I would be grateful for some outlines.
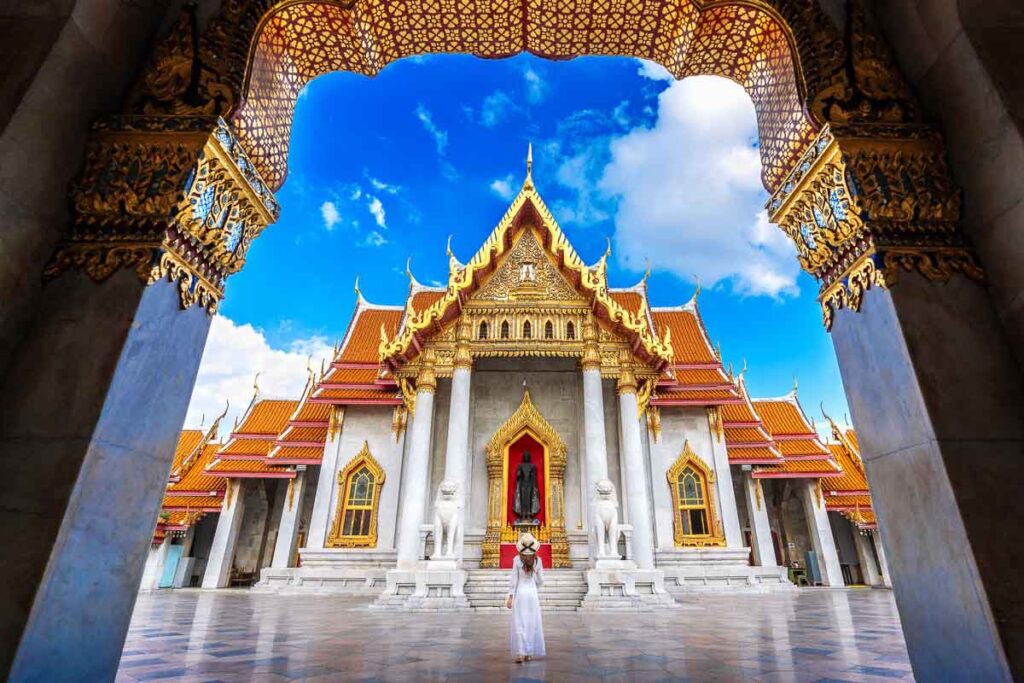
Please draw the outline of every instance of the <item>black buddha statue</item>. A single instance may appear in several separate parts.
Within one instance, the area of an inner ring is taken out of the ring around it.
[[[522,462],[518,465],[516,473],[513,504],[513,510],[519,522],[536,522],[536,516],[540,510],[539,491],[537,481],[537,468],[531,461],[531,454],[526,450],[523,454]]]

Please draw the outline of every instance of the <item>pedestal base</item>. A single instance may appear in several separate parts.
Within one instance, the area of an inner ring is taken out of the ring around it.
[[[616,610],[625,611],[648,611],[676,607],[675,600],[664,590],[664,573],[656,569],[637,569],[632,561],[624,560],[598,560],[597,567],[586,573],[588,591],[581,604],[580,611]],[[620,566],[608,566],[614,563]]]
[[[441,569],[436,567],[436,563],[424,563],[423,567],[411,570],[396,569],[387,572],[385,590],[371,606],[372,609],[384,609],[414,611],[461,611],[470,609],[470,603],[463,591],[468,573],[460,569]]]

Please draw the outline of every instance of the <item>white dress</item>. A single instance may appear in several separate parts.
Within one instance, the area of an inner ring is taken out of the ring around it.
[[[511,633],[511,652],[514,657],[523,656],[546,656],[545,645],[539,600],[538,589],[543,583],[542,560],[537,556],[532,573],[527,573],[523,567],[521,558],[517,555],[514,559],[509,582],[509,593],[513,598]]]

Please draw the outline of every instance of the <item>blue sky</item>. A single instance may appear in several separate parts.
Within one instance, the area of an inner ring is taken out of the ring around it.
[[[649,262],[652,305],[677,305],[690,299],[696,275],[702,280],[701,310],[711,335],[738,370],[746,358],[748,385],[755,396],[784,395],[798,376],[804,409],[816,417],[820,401],[837,418],[847,411],[831,341],[822,328],[814,281],[799,270],[792,246],[761,212],[767,195],[760,185],[754,110],[740,86],[715,77],[673,81],[659,68],[630,59],[593,57],[555,63],[524,55],[508,60],[483,60],[466,56],[439,56],[402,60],[372,79],[347,73],[326,74],[306,86],[296,107],[287,181],[278,193],[282,217],[253,244],[245,269],[229,281],[226,299],[214,324],[187,422],[193,426],[231,398],[233,414],[249,400],[256,371],[264,394],[298,394],[304,381],[307,356],[322,357],[343,334],[354,304],[353,283],[358,273],[363,294],[370,302],[402,304],[407,287],[406,260],[412,256],[412,271],[421,283],[444,283],[447,273],[446,241],[451,234],[454,253],[466,261],[496,224],[523,180],[527,142],[534,143],[534,182],[584,260],[595,261],[612,240],[609,278],[613,287],[635,284]]]

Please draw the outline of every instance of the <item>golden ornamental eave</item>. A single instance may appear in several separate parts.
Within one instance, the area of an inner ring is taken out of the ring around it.
[[[628,311],[610,296],[606,276],[606,254],[593,268],[584,263],[556,222],[531,182],[527,182],[513,201],[497,226],[471,260],[461,269],[452,269],[444,295],[432,305],[420,311],[409,310],[402,328],[393,340],[382,339],[379,350],[382,363],[395,370],[415,359],[429,338],[450,326],[461,313],[471,293],[480,287],[488,276],[496,270],[502,257],[512,248],[516,231],[531,225],[522,212],[532,209],[543,233],[543,247],[563,274],[587,300],[588,306],[600,321],[635,342],[635,353],[659,370],[672,362],[673,354],[670,338],[660,338],[651,330],[644,306],[637,312]]]

